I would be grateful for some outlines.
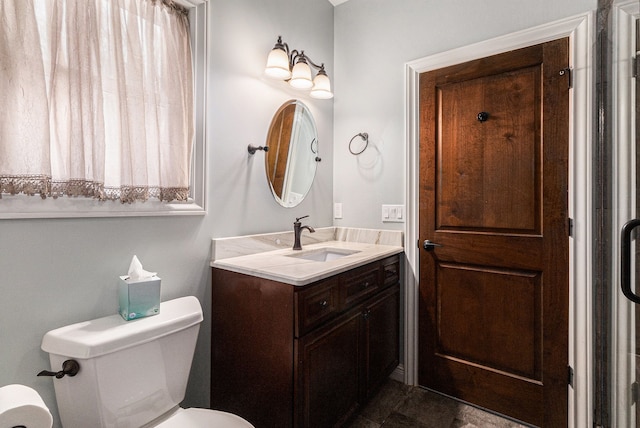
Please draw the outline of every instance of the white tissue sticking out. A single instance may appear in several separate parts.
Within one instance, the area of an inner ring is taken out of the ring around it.
[[[40,396],[35,390],[26,386],[17,384],[0,387],[0,427],[14,427],[23,426],[31,428],[51,428],[53,420],[49,410]]]
[[[135,254],[130,264],[128,272],[129,280],[138,281],[138,280],[147,279],[156,276],[157,272],[151,272],[144,270],[141,263]]]

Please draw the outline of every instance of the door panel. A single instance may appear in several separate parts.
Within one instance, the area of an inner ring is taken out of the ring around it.
[[[420,80],[420,239],[432,241],[443,246],[422,253],[420,259],[419,344],[419,384],[538,426],[561,427],[567,424],[568,305],[568,118],[569,96],[568,73],[559,73],[568,67],[568,39],[563,39],[421,74]]]
[[[465,360],[489,370],[508,373],[535,381],[541,381],[541,341],[542,312],[541,307],[541,279],[539,274],[523,271],[494,270],[480,269],[474,266],[454,265],[442,263],[438,267],[437,300],[439,304],[437,310],[440,319],[436,352],[443,358]],[[509,352],[496,352],[496,350],[509,350]]]
[[[359,362],[361,358],[362,346],[361,332],[362,310],[357,308],[329,324],[297,340],[295,344],[301,363],[299,367],[296,405],[298,409],[297,415],[302,415],[302,420],[296,421],[293,425],[308,428],[324,428],[337,426],[345,415],[349,415],[359,406]],[[336,385],[343,385],[338,394],[336,390]]]
[[[384,292],[380,298],[365,307],[366,320],[365,329],[366,352],[363,378],[364,382],[363,388],[366,397],[370,397],[387,379],[393,370],[399,365],[399,322],[400,318],[399,309],[399,288],[397,285]]]
[[[535,233],[540,231],[539,208],[540,204],[539,180],[540,136],[528,130],[540,128],[540,112],[532,106],[540,104],[540,71],[538,66],[512,72],[437,86],[439,110],[438,127],[441,131],[438,136],[439,174],[438,211],[437,215],[438,229],[457,230],[497,230]],[[475,113],[489,112],[489,119],[480,123]],[[465,144],[455,144],[463,140]]]

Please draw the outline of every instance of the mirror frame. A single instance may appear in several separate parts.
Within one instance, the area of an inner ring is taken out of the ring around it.
[[[318,134],[315,120],[308,107],[299,100],[292,99],[282,104],[273,116],[266,139],[266,145],[269,149],[265,154],[265,168],[266,178],[273,196],[277,203],[283,207],[288,208],[295,207],[305,199],[311,189],[317,169],[317,163],[321,160],[318,156]]]

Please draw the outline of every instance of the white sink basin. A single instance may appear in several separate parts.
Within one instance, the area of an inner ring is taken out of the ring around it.
[[[324,262],[329,261],[336,260],[341,258],[353,254],[358,253],[361,251],[336,248],[321,248],[312,250],[305,251],[286,255],[289,257],[299,258],[307,260],[314,261]]]

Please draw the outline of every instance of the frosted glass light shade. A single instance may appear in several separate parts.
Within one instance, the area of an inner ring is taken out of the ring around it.
[[[291,79],[288,83],[293,87],[299,89],[308,89],[312,87],[313,83],[311,77],[311,70],[308,64],[302,61],[298,61],[295,65],[292,71],[291,75]]]
[[[278,48],[274,48],[268,55],[267,64],[265,70],[265,74],[270,77],[278,79],[283,80],[287,79],[291,77],[291,72],[289,68],[289,62],[287,54],[283,49]]]
[[[330,80],[327,75],[323,72],[319,72],[313,81],[313,87],[310,93],[310,97],[318,99],[329,99],[333,97],[333,93],[331,91],[331,87]]]

